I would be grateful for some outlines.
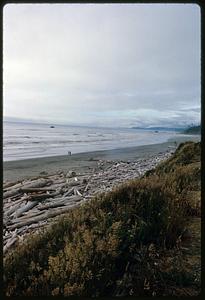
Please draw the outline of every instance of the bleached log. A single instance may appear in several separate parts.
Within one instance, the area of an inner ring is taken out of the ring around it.
[[[45,205],[39,207],[39,210],[45,210],[50,208],[54,208],[58,207],[63,206],[65,205],[65,201],[63,200],[64,201],[56,202],[57,203],[52,203]]]
[[[10,233],[4,236],[3,235],[3,240],[4,244],[6,244],[8,240],[12,237],[12,233],[10,231]]]
[[[17,182],[19,183],[15,182],[11,182],[3,185],[3,190],[9,191],[7,190],[9,190],[18,188],[22,186],[22,182]]]
[[[23,186],[21,187],[24,188],[38,188],[46,186],[47,184],[51,184],[52,182],[52,180],[46,179],[38,179],[33,182],[26,184]]]
[[[16,183],[17,182],[3,182],[3,189],[4,189],[8,188]]]
[[[38,187],[34,188],[35,187],[31,188],[27,188],[23,187],[25,188],[20,188],[21,191],[25,193],[35,192],[46,191],[55,191],[56,189],[52,187],[45,187],[39,188],[41,187],[37,188]]]
[[[19,223],[8,226],[8,229],[13,230],[13,229],[22,228],[22,227],[27,225],[27,226],[32,224],[35,223],[49,219],[66,212],[70,210],[70,209],[75,207],[79,205],[81,203],[79,202],[72,205],[67,205],[66,207],[60,208],[59,208],[56,210],[49,211],[45,213],[44,214],[30,219]]]
[[[22,193],[22,188],[27,188],[42,187],[52,182],[49,180],[43,179],[41,180],[37,180],[33,182],[29,183],[28,183],[24,185],[20,188],[13,189],[8,191],[3,194],[3,198],[6,198],[11,197],[20,193]]]
[[[33,177],[32,180],[32,181],[41,179],[52,180],[52,181],[58,179],[59,179],[59,175],[55,174],[45,174],[47,175],[42,175]]]
[[[90,185],[90,183],[88,183],[85,188],[84,191],[85,192],[89,189]]]
[[[8,217],[9,216],[4,216],[3,219],[3,225],[4,227],[8,225],[6,224],[9,224],[10,220]]]
[[[3,253],[5,254],[8,250],[17,240],[18,239],[16,235],[12,237],[12,238],[8,240],[6,244],[3,248]]]
[[[64,183],[66,182],[60,184],[56,184],[56,182],[53,182],[55,183],[50,186],[50,187],[55,190],[61,190],[66,187],[68,187],[68,183]]]
[[[74,187],[73,187],[71,188],[67,191],[67,192],[63,194],[63,197],[65,197],[72,194],[74,191]]]
[[[69,200],[69,204],[74,203],[75,203],[82,200],[82,197],[81,197],[74,195],[73,196],[60,198],[54,200],[56,201],[53,203],[46,204],[38,207],[39,210],[44,210],[46,209],[58,207],[66,205],[66,202],[67,204]]]
[[[28,220],[29,219],[43,214],[45,212],[41,211],[36,212],[38,213],[33,213],[31,210],[29,213],[17,218],[12,220],[11,223],[12,224],[16,224],[22,221]]]
[[[77,188],[74,188],[74,194],[77,195],[82,196],[82,195]]]
[[[31,217],[34,215],[40,214],[40,210],[38,209],[39,205],[39,202],[37,201],[36,200],[37,204],[34,208],[32,208],[29,210],[23,213],[23,215],[19,218],[18,219],[22,218],[26,218]],[[32,201],[31,201],[32,203],[34,202]]]
[[[40,200],[38,201],[45,199],[54,197],[56,194],[49,194],[45,193],[47,194],[39,194],[31,195],[29,196],[29,200],[31,201]]]
[[[23,200],[19,201],[18,202],[18,203],[14,205],[13,205],[7,210],[6,211],[4,207],[4,216],[8,216],[13,214],[11,213],[14,213],[21,205],[22,201],[25,201]]]
[[[28,200],[29,196],[28,197],[25,193],[22,197],[22,194],[19,199],[19,196],[18,198],[13,200],[13,199],[11,200],[10,198],[10,201],[5,204],[4,205],[5,210],[9,209],[10,207],[24,201]]]
[[[46,226],[46,224],[42,223],[43,224],[36,223],[34,224],[29,225],[28,229],[30,230],[31,229],[39,228],[43,226]]]
[[[66,183],[66,182],[65,178],[58,178],[60,179],[55,179],[55,182],[54,180],[52,181],[56,184],[61,184]]]
[[[38,201],[28,201],[28,203],[24,206],[20,208],[15,212],[13,216],[17,218],[18,218],[25,212],[29,210],[38,204]]]
[[[3,243],[3,248],[5,246],[8,240],[5,240],[4,238]]]
[[[6,198],[11,197],[20,193],[21,193],[20,188],[16,188],[18,189],[13,189],[3,193],[3,198]]]
[[[39,207],[39,210],[44,210],[52,208],[56,208],[61,207],[68,205],[66,201],[64,199],[63,201],[55,203],[50,203],[52,204],[45,205],[41,207]],[[69,201],[69,205],[74,204],[82,200],[82,198],[80,199],[75,200],[77,201]]]

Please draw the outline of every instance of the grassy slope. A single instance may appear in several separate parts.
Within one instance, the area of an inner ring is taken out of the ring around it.
[[[144,178],[134,180],[120,186],[110,193],[100,195],[96,198],[79,209],[75,209],[63,217],[59,218],[55,225],[41,235],[31,236],[24,245],[20,245],[7,255],[4,260],[4,275],[5,291],[7,295],[73,295],[96,296],[121,295],[179,295],[196,294],[199,289],[200,282],[196,280],[190,268],[190,257],[193,258],[195,254],[189,253],[189,259],[181,248],[184,229],[192,223],[190,218],[195,218],[200,215],[200,143],[189,142],[180,145],[173,157],[166,162],[159,165],[155,170],[148,172]],[[195,264],[199,262],[199,254]]]

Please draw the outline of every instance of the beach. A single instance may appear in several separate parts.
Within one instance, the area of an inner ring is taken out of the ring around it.
[[[97,195],[110,191],[129,180],[140,177],[150,170],[156,167],[159,162],[163,161],[170,157],[176,148],[176,145],[166,144],[164,145],[155,145],[151,147],[138,147],[121,149],[117,149],[110,151],[100,151],[77,154],[67,157],[55,157],[29,160],[17,161],[15,167],[9,162],[11,165],[9,180],[4,180],[4,191],[3,195],[4,201],[4,253],[19,240],[23,240],[24,236],[43,227],[49,226],[55,219],[58,216],[68,212],[72,208],[80,206]]]
[[[160,153],[168,151],[172,148],[176,148],[178,144],[187,140],[191,140],[196,141],[200,139],[200,136],[180,136],[180,135],[164,143],[161,143],[148,145],[133,147],[128,147],[110,150],[97,151],[78,153],[70,155],[54,156],[37,158],[20,160],[12,161],[7,161],[3,163],[3,181],[14,181],[31,178],[37,176],[44,174],[53,174],[57,172],[67,172],[71,170],[82,173],[89,171],[91,169],[97,168],[97,163],[99,160],[108,161],[133,161],[137,159],[145,159],[159,154]]]

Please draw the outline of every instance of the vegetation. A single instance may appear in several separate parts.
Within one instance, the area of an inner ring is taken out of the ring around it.
[[[192,126],[186,129],[183,133],[188,134],[201,134],[201,126],[199,125],[197,126]]]
[[[200,143],[188,142],[180,145],[173,156],[164,163],[160,164],[156,169],[149,172],[142,178],[133,180],[120,186],[110,193],[98,195],[95,199],[57,219],[54,225],[40,234],[30,236],[24,244],[20,244],[4,258],[4,289],[7,296],[32,296],[61,295],[68,296],[75,295],[93,297],[102,296],[133,295],[137,296],[172,295],[193,295],[199,292],[200,282],[195,280],[192,270],[184,262],[182,253],[180,249],[180,243],[187,225],[187,219],[200,215]]]

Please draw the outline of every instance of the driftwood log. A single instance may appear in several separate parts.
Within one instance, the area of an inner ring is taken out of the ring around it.
[[[48,211],[42,215],[31,218],[28,220],[23,221],[15,224],[13,225],[8,226],[8,227],[10,230],[23,227],[24,226],[39,222],[39,221],[43,221],[49,218],[52,218],[61,214],[65,212],[66,212],[72,208],[80,204],[78,203],[74,204],[70,204],[62,208],[58,208],[57,210]]]
[[[14,217],[16,218],[20,218],[18,217],[22,216],[22,214],[26,212],[38,204],[38,201],[28,201],[26,205],[22,207],[21,207],[14,213]]]

